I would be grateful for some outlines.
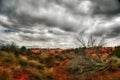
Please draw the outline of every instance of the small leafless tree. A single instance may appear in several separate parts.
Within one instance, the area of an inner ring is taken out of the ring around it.
[[[89,77],[91,73],[92,72],[96,72],[94,71],[99,70],[105,68],[106,66],[105,60],[103,59],[101,54],[102,54],[99,50],[99,48],[102,48],[105,44],[105,38],[103,37],[100,39],[95,38],[97,37],[90,36],[89,38],[85,38],[85,36],[79,35],[81,36],[76,36],[76,38],[80,44],[79,52],[75,55],[74,56],[70,63],[68,63],[68,69],[72,71],[72,72],[76,74],[76,73],[80,74],[78,73],[87,73]],[[87,49],[94,50],[96,54],[96,57],[90,56],[92,55],[88,53],[90,52],[86,52]]]
[[[78,36],[76,36],[77,41],[80,43],[80,47],[91,48],[97,47],[101,47],[105,45],[105,38],[103,37],[99,39],[97,39],[97,38],[92,36],[92,34],[90,37],[86,38],[82,35]]]

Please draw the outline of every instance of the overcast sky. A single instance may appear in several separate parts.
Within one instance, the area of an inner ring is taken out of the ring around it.
[[[84,35],[84,37],[88,37],[91,35],[96,36],[94,37],[100,38],[104,37],[108,40],[112,40],[106,45],[111,46],[115,46],[120,44],[120,40],[115,38],[119,38],[120,34],[120,0],[0,0],[0,43],[10,43],[14,42],[20,46],[24,45],[30,47],[51,48],[70,48],[79,46],[77,39],[76,41],[75,35],[79,36],[80,35]],[[113,39],[117,39],[113,41],[112,42]]]

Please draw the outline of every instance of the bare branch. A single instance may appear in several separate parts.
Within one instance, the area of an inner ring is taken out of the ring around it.
[[[76,38],[80,44],[82,48],[83,47],[87,47],[85,48],[94,47],[102,47],[105,43],[105,38],[102,37],[100,40],[92,36],[92,35],[86,39],[85,38],[84,36],[80,35],[81,36],[76,36]]]

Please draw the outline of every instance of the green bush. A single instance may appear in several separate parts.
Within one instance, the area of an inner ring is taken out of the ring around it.
[[[120,58],[120,47],[117,47],[115,51],[113,51],[111,55],[110,56],[110,57],[114,56],[118,56],[116,57]]]
[[[10,44],[3,45],[1,46],[1,50],[7,51],[10,52],[8,51],[14,52],[20,48],[14,43]]]

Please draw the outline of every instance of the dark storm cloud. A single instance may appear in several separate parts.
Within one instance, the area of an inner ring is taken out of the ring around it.
[[[44,37],[45,36],[41,37],[34,38],[32,37],[23,35],[19,35],[21,36],[23,40],[30,41],[37,41],[46,42],[50,40],[50,38]]]
[[[110,37],[114,37],[112,38],[120,36],[120,25],[118,26],[116,26],[111,29],[111,33],[110,33],[106,36]]]
[[[0,22],[0,26],[1,25],[8,28],[11,26],[9,25],[8,25],[2,22]]]
[[[78,30],[73,27],[79,28],[77,27],[79,27],[79,23],[74,21],[74,22],[69,20],[68,18],[70,17],[71,18],[73,17],[74,19],[74,14],[73,16],[70,12],[70,15],[67,8],[69,8],[68,5],[74,6],[72,7],[75,8],[78,6],[75,6],[78,1],[79,0],[75,0],[74,4],[72,1],[64,0],[61,1],[57,0],[59,1],[53,0],[48,1],[46,0],[35,0],[37,1],[27,0],[23,1],[19,0],[10,0],[12,1],[6,0],[1,0],[1,5],[2,5],[0,9],[1,13],[7,15],[10,19],[10,21],[14,23],[16,25],[20,24],[25,25],[32,25],[36,23],[43,24],[44,24],[51,27],[55,26],[59,26],[58,27],[67,31],[74,31]],[[56,3],[61,3],[59,4],[54,4]],[[73,8],[71,11],[74,10]],[[45,10],[45,14],[44,12]],[[40,11],[39,10],[40,8]],[[40,13],[40,16],[39,14]]]
[[[20,1],[22,0],[1,0],[0,3],[1,3],[1,7],[0,9],[1,13],[5,14],[10,17],[10,21],[17,25],[19,24],[26,25],[33,25],[35,23],[44,24],[51,27],[55,26],[59,26],[60,28],[65,30],[68,31],[76,31],[80,25],[80,24],[76,22],[77,23],[72,23],[72,21],[66,20],[65,19],[59,20],[60,17],[57,17],[60,15],[55,15],[53,14],[58,13],[53,10],[53,12],[49,14],[49,10],[47,15],[45,12],[46,15],[42,15],[42,14],[41,10],[40,13],[41,15],[37,15],[39,14],[39,9],[45,9],[46,11],[50,9],[48,8],[51,7],[51,11],[53,7],[54,8],[53,4],[55,4],[58,8],[55,8],[59,10],[59,8],[59,7],[61,8],[65,9],[65,13],[61,15],[63,15],[67,16],[66,14],[68,10],[68,14],[70,12],[72,13],[67,15],[69,16],[67,17],[71,16],[76,17],[75,14],[76,13],[80,15],[85,14],[84,11],[80,10],[82,8],[78,9],[76,8],[79,7],[83,1],[83,0],[74,0],[76,1],[68,0],[38,0],[34,1],[30,0]],[[93,10],[91,9],[95,14],[101,14],[106,15],[115,14],[119,13],[120,9],[120,7],[118,1],[119,0],[85,0],[85,1],[89,2],[91,1],[93,2],[92,5]],[[76,29],[74,28],[75,26],[76,28]],[[80,12],[81,11],[83,12]],[[37,13],[38,11],[38,14]]]
[[[94,14],[100,14],[108,16],[115,16],[120,13],[120,1],[118,0],[92,0],[94,3],[95,8],[94,9]]]
[[[105,36],[103,37],[110,38],[115,38],[120,36],[120,25],[116,24],[112,25],[103,27],[100,26],[95,29],[94,31],[93,29],[92,35],[100,37]],[[109,27],[109,28],[108,29],[108,27]],[[98,30],[97,31],[97,29],[98,29]]]

